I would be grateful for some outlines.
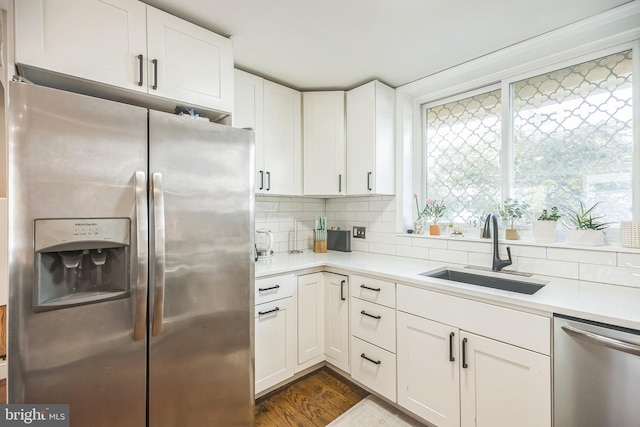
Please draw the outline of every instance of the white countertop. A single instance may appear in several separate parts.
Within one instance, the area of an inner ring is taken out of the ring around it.
[[[464,266],[416,259],[357,252],[346,253],[329,251],[325,254],[320,254],[307,250],[300,254],[277,254],[266,260],[261,259],[256,262],[256,278],[313,268],[324,267],[330,270],[345,270],[349,272],[375,276],[400,283],[418,286],[426,289],[550,316],[555,313],[587,319],[640,330],[640,288],[608,285],[590,282],[537,275],[532,276],[531,279],[548,281],[545,287],[533,295],[528,295],[420,276],[421,273],[448,265],[455,267]],[[508,278],[520,279],[518,276],[504,275]]]

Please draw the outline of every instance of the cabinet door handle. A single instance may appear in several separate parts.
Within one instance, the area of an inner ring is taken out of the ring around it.
[[[276,284],[276,285],[271,287],[265,288],[258,288],[259,292],[263,292],[271,290],[274,290],[280,288],[280,286]]]
[[[269,191],[270,191],[271,183],[270,176],[270,172],[266,172],[267,178],[267,186],[266,190]]]
[[[258,312],[259,316],[260,316],[272,313],[277,312],[280,310],[279,307],[275,307],[274,309],[263,312]]]
[[[366,285],[362,284],[360,287],[363,289],[372,290],[370,291],[380,292],[381,290],[381,288],[375,288],[367,287]]]
[[[382,319],[380,315],[374,315],[370,314],[363,310],[362,309],[361,314],[378,320]]]
[[[142,86],[143,84],[143,77],[144,79],[143,72],[143,55],[141,54],[137,55],[137,56],[139,63],[139,79],[138,86]]]
[[[462,367],[466,369],[468,366],[466,362],[466,352],[467,338],[463,338],[462,343]]]
[[[341,183],[341,179],[342,175],[340,173],[339,175],[339,193],[343,192],[342,191]]]
[[[449,357],[449,361],[453,362],[455,361],[455,357],[453,355],[453,342],[455,335],[454,331],[453,333],[452,331],[449,336],[449,353],[450,353]]]
[[[342,280],[340,286],[340,299],[341,301],[345,301],[344,292],[344,286],[346,282],[345,280]]]
[[[368,191],[372,191],[371,184],[370,185],[370,180],[372,173],[373,172],[368,172],[367,175],[367,185]]]
[[[260,175],[260,185],[259,190],[263,190],[264,188],[264,171],[261,170],[259,171]]]
[[[152,62],[154,70],[154,83],[152,87],[153,90],[157,90],[158,84],[158,60],[156,59],[154,59],[150,62]]]
[[[361,357],[362,358],[368,361],[377,365],[380,365],[381,363],[381,361],[379,360],[374,360],[366,356],[364,352],[363,354],[362,352]]]

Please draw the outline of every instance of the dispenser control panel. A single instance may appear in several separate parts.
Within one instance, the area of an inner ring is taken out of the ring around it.
[[[71,243],[82,244],[82,242],[94,242],[98,241],[102,242],[102,247],[129,245],[130,220],[127,218],[100,218],[96,219],[39,219],[35,221],[35,252],[49,250],[54,247]]]

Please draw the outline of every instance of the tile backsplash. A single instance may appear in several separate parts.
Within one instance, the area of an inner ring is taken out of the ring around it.
[[[276,243],[274,251],[286,253],[288,232],[292,226],[294,217],[299,220],[298,249],[312,249],[313,216],[326,215],[328,227],[339,227],[346,230],[352,230],[354,225],[367,227],[366,239],[352,239],[352,250],[357,251],[392,255],[451,263],[487,267],[491,265],[491,241],[479,238],[479,230],[467,229],[463,238],[442,236],[435,237],[400,234],[396,231],[396,202],[394,196],[376,196],[317,199],[288,197],[256,196],[256,228],[270,228],[274,234]],[[513,264],[510,269],[542,275],[627,286],[640,287],[640,249],[611,246],[584,248],[559,243],[546,245],[533,243],[530,233],[524,232],[521,240],[500,244],[501,257],[506,257],[505,246],[511,246]]]

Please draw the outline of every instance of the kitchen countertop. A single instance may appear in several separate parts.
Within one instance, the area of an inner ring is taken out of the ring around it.
[[[532,296],[512,292],[421,276],[420,273],[440,268],[446,265],[458,268],[465,267],[460,265],[408,258],[359,252],[344,253],[331,251],[321,254],[307,250],[300,254],[275,254],[271,259],[261,259],[256,262],[256,278],[314,268],[325,267],[329,270],[345,270],[349,272],[369,275],[430,290],[544,315],[551,316],[555,313],[587,319],[640,330],[640,288],[609,285],[591,282],[538,275],[533,275],[531,279],[547,281],[546,286]],[[521,279],[519,276],[503,275],[507,278]]]

